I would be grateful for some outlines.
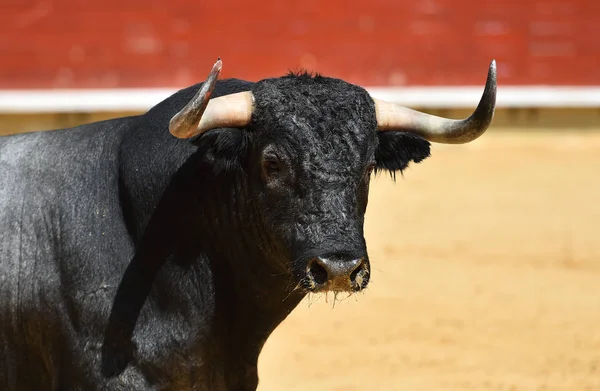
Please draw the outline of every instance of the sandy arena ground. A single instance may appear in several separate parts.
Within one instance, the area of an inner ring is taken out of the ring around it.
[[[461,146],[434,146],[429,160],[413,166],[395,184],[385,175],[373,180],[367,217],[366,234],[372,265],[372,280],[367,292],[336,303],[332,310],[332,297],[313,297],[302,303],[269,339],[260,360],[261,391],[277,390],[342,391],[532,390],[539,391],[565,390],[574,391],[600,390],[600,133],[543,133],[524,130],[520,133],[491,132],[472,144]]]

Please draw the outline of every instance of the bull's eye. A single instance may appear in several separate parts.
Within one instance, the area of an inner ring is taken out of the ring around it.
[[[280,165],[279,161],[275,158],[268,158],[263,161],[263,168],[265,172],[267,175],[271,175],[279,171],[280,169]]]

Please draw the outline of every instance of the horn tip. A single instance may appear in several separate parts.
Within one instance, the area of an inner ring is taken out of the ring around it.
[[[489,73],[495,80],[496,78],[497,69],[496,66],[496,60],[494,59],[492,59],[490,63],[489,69]]]
[[[497,87],[497,76],[496,61],[494,58],[490,63],[487,80],[486,83],[486,90],[490,90],[490,92],[495,91]]]
[[[222,69],[222,61],[220,55],[212,68],[218,72],[220,72]]]

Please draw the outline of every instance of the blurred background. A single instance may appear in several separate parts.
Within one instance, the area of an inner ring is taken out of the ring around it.
[[[178,89],[202,81],[217,57],[223,58],[223,76],[253,80],[283,75],[290,70],[307,69],[362,85],[375,96],[439,115],[462,118],[475,108],[481,94],[490,60],[498,60],[498,109],[491,129],[474,143],[458,146],[433,145],[431,158],[408,169],[396,183],[384,175],[373,179],[365,229],[374,274],[368,291],[333,303],[332,297],[310,296],[273,334],[260,357],[261,390],[545,390],[600,390],[600,81],[600,3],[593,0],[458,0],[285,1],[100,0],[0,0],[0,134],[46,130],[143,112]]]

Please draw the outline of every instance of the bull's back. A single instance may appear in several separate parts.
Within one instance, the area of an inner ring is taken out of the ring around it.
[[[0,137],[0,389],[53,388],[57,373],[71,370],[72,366],[60,368],[58,362],[68,363],[80,359],[77,352],[95,348],[94,341],[84,339],[86,335],[98,334],[91,327],[99,327],[109,310],[112,296],[127,260],[124,256],[130,252],[130,243],[122,218],[118,195],[118,174],[119,140],[133,119],[121,119],[71,129]]]

